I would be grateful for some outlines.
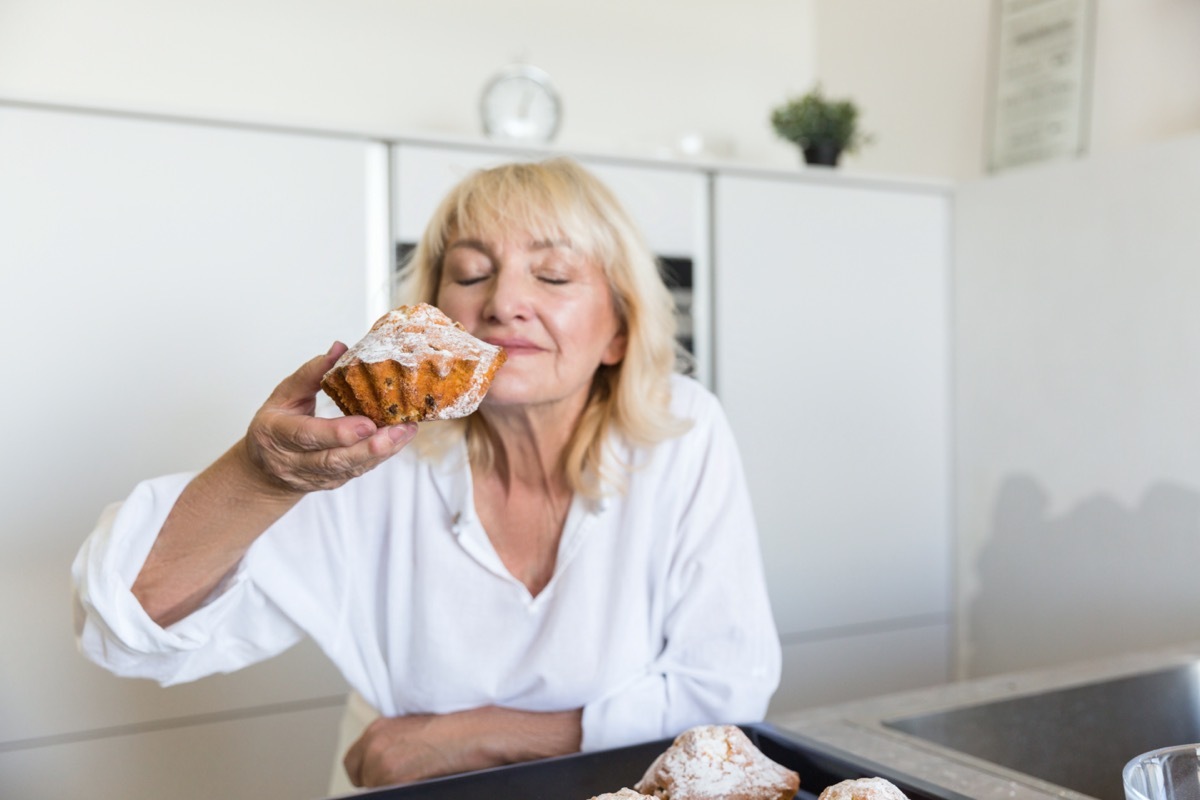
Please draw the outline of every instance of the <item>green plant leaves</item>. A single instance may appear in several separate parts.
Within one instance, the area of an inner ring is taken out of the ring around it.
[[[821,143],[830,143],[841,149],[851,152],[870,141],[870,137],[858,130],[858,108],[851,100],[827,100],[819,86],[804,95],[792,98],[771,111],[771,124],[779,136],[798,145],[803,148]]]

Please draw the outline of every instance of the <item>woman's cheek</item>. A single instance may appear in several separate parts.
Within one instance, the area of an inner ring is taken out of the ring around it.
[[[460,309],[461,304],[459,294],[456,290],[458,287],[445,285],[440,287],[435,299],[434,304],[445,313],[452,318],[458,320],[458,316],[456,312]]]

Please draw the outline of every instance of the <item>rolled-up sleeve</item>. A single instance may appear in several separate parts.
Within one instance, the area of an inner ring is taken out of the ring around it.
[[[140,483],[124,502],[107,507],[73,561],[72,574],[75,591],[75,624],[78,647],[84,656],[119,676],[149,678],[167,686],[220,672],[228,672],[275,655],[297,642],[303,633],[248,580],[244,563],[227,576],[200,608],[182,620],[164,629],[151,619],[130,590],[170,510],[190,480],[191,475],[173,475]]]

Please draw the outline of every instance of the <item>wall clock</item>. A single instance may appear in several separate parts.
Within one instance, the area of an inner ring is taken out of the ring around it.
[[[518,64],[501,69],[484,87],[479,104],[484,133],[488,138],[499,141],[536,144],[550,143],[557,133],[562,119],[562,103],[558,92],[544,71],[530,65]]]

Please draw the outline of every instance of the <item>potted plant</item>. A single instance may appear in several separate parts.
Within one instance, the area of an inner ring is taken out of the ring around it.
[[[870,137],[858,129],[858,107],[851,100],[833,100],[825,97],[819,85],[806,94],[792,98],[772,111],[771,124],[779,136],[798,145],[802,150],[806,163],[836,167],[841,152],[853,152],[870,141]]]

